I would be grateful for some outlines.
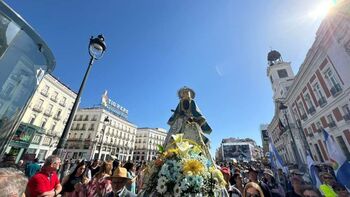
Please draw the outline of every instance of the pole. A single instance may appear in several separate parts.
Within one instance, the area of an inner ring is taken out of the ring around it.
[[[101,156],[102,149],[104,137],[105,135],[106,125],[104,124],[103,128],[103,132],[101,140],[100,147],[98,153],[98,158],[96,159],[102,159],[100,158]]]
[[[287,112],[285,111],[284,115],[287,122],[287,124],[290,134],[292,138],[292,147],[295,157],[297,164],[299,164],[298,167],[299,169],[300,164],[304,163],[301,160],[301,158],[297,149],[294,137],[292,132],[291,129],[289,122],[289,120],[287,116]]]
[[[89,63],[89,65],[85,73],[83,80],[79,89],[78,93],[71,111],[64,129],[58,144],[56,148],[53,153],[53,154],[57,155],[61,157],[66,143],[67,139],[66,139],[69,132],[70,131],[73,120],[80,102],[80,98],[88,76],[92,66],[94,62],[94,58],[92,57],[91,56]]]

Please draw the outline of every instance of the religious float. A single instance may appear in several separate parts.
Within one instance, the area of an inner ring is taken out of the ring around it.
[[[176,110],[172,110],[173,114],[168,122],[170,128],[163,147],[159,146],[159,154],[156,160],[152,161],[145,170],[143,190],[138,195],[144,197],[172,196],[177,197],[183,196],[204,197],[226,197],[228,194],[225,188],[226,183],[220,169],[217,168],[209,152],[209,140],[204,134],[211,134],[211,129],[194,101],[195,93],[191,88],[183,87],[177,92],[180,100]]]

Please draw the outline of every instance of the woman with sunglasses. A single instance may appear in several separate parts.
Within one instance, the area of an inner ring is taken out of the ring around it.
[[[319,189],[323,195],[323,196],[328,197],[337,197],[337,193],[334,191],[332,187],[335,183],[336,182],[334,178],[330,173],[326,172],[321,172],[320,174],[319,172],[320,179],[321,177],[322,184]]]
[[[247,183],[244,189],[243,193],[243,197],[264,197],[264,194],[261,188],[258,184],[253,182],[248,182],[250,183]]]

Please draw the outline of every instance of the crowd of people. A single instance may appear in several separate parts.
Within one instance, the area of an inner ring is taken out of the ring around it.
[[[41,167],[37,159],[25,165],[21,162],[15,164],[9,160],[4,161],[0,166],[0,196],[4,196],[53,197],[57,196],[68,197],[107,197],[124,196],[129,197],[136,196],[140,192],[143,185],[143,176],[147,163],[120,162],[116,160],[100,161],[96,159],[90,162],[79,160],[74,161],[66,160],[62,163],[59,157],[52,155],[47,158]],[[227,184],[226,187],[230,197],[319,197],[323,196],[328,197],[341,197],[350,196],[350,194],[346,188],[337,182],[333,172],[323,171],[319,174],[321,183],[317,188],[312,184],[305,174],[296,169],[284,173],[281,169],[274,171],[267,165],[257,162],[246,163],[240,162],[226,162],[217,166],[221,171]]]
[[[227,183],[227,189],[230,196],[235,197],[311,197],[349,197],[350,195],[346,187],[337,182],[334,174],[330,171],[323,171],[318,174],[321,182],[318,187],[312,183],[307,173],[303,173],[297,169],[293,169],[285,172],[281,169],[276,170],[272,170],[269,165],[264,165],[259,162],[242,163],[232,162],[230,163],[224,163],[219,166],[224,176]]]

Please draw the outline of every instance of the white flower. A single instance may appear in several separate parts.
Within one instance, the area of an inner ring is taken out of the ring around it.
[[[179,185],[180,184],[176,184],[173,190],[174,193],[174,197],[181,197],[182,190],[181,189]]]
[[[182,179],[180,186],[180,187],[182,191],[186,191],[188,189],[189,185],[187,178],[183,178],[185,179]]]
[[[165,185],[168,181],[168,179],[166,177],[162,176],[158,179],[158,185]]]
[[[157,188],[156,188],[158,193],[163,194],[166,192],[168,188],[167,188],[165,184],[164,184],[158,180]]]

